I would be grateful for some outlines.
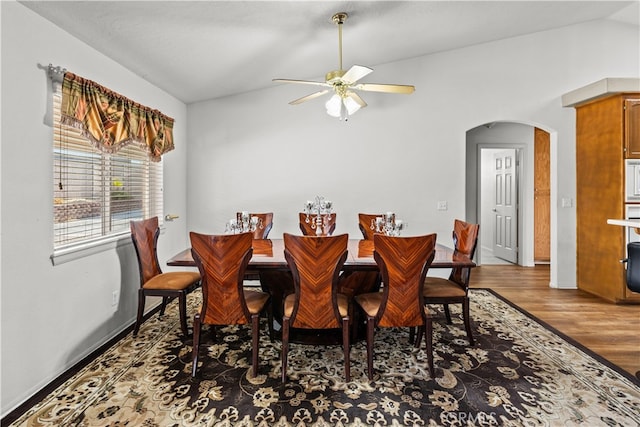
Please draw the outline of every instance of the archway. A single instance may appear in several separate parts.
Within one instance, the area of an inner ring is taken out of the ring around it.
[[[554,130],[536,123],[509,121],[495,121],[469,129],[466,134],[466,219],[481,223],[481,230],[486,229],[491,234],[491,224],[481,220],[482,188],[482,152],[512,147],[519,150],[519,209],[518,213],[519,223],[518,233],[519,245],[518,265],[534,266],[534,244],[535,240],[534,215],[534,140],[535,127],[549,133],[549,149],[550,167],[549,171],[550,193],[550,200],[556,199],[555,165],[555,149],[557,136]],[[554,256],[557,244],[555,223],[557,214],[555,203],[550,203],[549,211],[551,283],[555,283],[554,278],[558,276]],[[483,258],[489,259],[487,256],[483,257],[483,249],[487,253],[486,233],[485,242],[479,241],[476,262],[483,264]]]

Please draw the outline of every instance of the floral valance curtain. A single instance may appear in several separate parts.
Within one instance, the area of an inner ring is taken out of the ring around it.
[[[62,121],[66,124],[82,129],[84,135],[101,151],[113,153],[131,143],[137,143],[145,146],[152,160],[159,161],[162,154],[174,149],[173,134],[173,119],[156,110],[151,109],[137,103],[90,80],[85,79],[67,71],[63,78],[61,107]]]

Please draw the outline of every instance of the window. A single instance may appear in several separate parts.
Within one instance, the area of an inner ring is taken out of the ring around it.
[[[163,172],[162,161],[150,161],[148,150],[142,143],[131,142],[114,153],[106,153],[96,148],[79,128],[61,122],[61,84],[54,94],[53,182],[54,240],[54,252],[100,244],[119,235],[125,235],[130,232],[129,221],[158,216],[162,224],[163,196]]]

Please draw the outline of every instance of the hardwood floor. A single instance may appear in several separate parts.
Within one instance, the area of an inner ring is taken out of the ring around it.
[[[640,305],[623,305],[611,303],[580,290],[557,289],[549,288],[550,271],[548,266],[525,267],[505,265],[483,265],[472,270],[470,283],[472,288],[490,288],[521,308],[545,322],[599,355],[632,374],[640,373]]]

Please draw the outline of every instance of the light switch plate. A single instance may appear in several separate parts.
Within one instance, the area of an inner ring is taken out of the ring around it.
[[[561,206],[564,208],[568,208],[573,206],[573,200],[570,198],[563,197],[561,201]]]

